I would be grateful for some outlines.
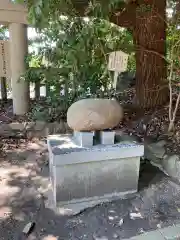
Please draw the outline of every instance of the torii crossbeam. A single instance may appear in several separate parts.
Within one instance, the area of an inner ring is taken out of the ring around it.
[[[0,23],[5,23],[3,24],[11,23],[15,23],[28,24],[27,18],[28,12],[27,8],[23,5],[11,2],[7,0],[0,0]]]

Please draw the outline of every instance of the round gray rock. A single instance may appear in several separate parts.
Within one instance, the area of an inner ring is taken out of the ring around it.
[[[114,127],[118,125],[119,124],[123,117],[123,110],[119,103],[115,100],[107,99],[84,99],[79,101],[78,101],[71,105],[67,113],[67,122],[70,128],[77,131],[91,131],[109,129]]]

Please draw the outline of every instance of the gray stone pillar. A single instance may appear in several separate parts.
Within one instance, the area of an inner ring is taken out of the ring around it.
[[[29,106],[29,84],[22,79],[20,79],[20,76],[25,72],[26,68],[25,58],[28,52],[27,30],[27,27],[23,24],[15,23],[11,23],[9,26],[10,40],[10,53],[11,65],[12,87],[13,109],[14,114],[18,115],[22,115],[28,112]]]

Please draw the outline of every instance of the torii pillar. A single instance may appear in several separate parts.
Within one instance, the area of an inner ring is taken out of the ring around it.
[[[13,106],[13,110],[14,114],[19,115],[23,115],[28,112],[29,108],[29,86],[28,82],[24,81],[24,79],[20,79],[20,76],[25,72],[26,68],[25,57],[27,56],[28,50],[27,27],[28,22],[27,21],[27,16],[28,12],[26,8],[22,5],[11,2],[7,0],[0,0],[0,22],[9,25],[10,45],[10,64],[11,74],[12,90]]]

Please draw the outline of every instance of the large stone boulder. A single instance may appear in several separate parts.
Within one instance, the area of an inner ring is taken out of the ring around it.
[[[117,126],[122,119],[123,117],[123,110],[119,103],[115,100],[105,99],[84,99],[79,101],[78,101],[71,105],[67,113],[67,122],[70,128],[77,131],[91,131],[109,129],[114,127]]]

